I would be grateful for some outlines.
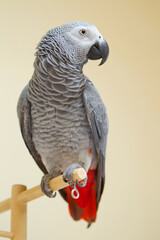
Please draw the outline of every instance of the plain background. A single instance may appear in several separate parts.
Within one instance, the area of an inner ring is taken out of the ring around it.
[[[96,223],[90,229],[86,229],[86,222],[74,222],[69,215],[67,205],[59,195],[55,199],[41,198],[28,204],[28,240],[39,239],[37,240],[52,239],[60,240],[65,239],[118,240],[160,240],[160,77],[159,73],[160,69],[160,4],[159,0],[101,0],[95,1],[87,0],[75,1],[49,0],[41,1],[37,0],[19,1],[0,0],[0,127],[0,201],[10,197],[11,185],[17,183],[26,185],[30,188],[39,184],[42,174],[28,152],[21,137],[16,112],[16,106],[19,95],[23,87],[27,84],[33,73],[33,67],[35,48],[41,37],[50,29],[67,22],[79,20],[91,22],[96,25],[110,46],[110,55],[106,63],[102,67],[98,67],[99,61],[91,61],[84,67],[84,72],[93,82],[99,91],[107,108],[110,124],[107,150],[106,183],[104,192],[99,209]],[[0,215],[0,230],[10,230],[10,211]]]

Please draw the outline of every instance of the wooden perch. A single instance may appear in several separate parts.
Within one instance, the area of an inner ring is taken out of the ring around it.
[[[44,195],[41,189],[40,185],[37,186],[32,188],[24,191],[19,194],[18,194],[17,198],[19,203],[23,204],[33,200],[40,197]],[[63,179],[62,175],[61,175],[52,179],[51,179],[50,183],[50,187],[52,191],[57,191],[68,186],[68,183],[64,182]],[[84,169],[82,168],[77,168],[79,169],[75,169],[73,174],[73,178],[74,182],[76,180],[80,181],[86,178],[86,173]],[[11,198],[5,200],[1,202],[0,203],[0,213],[4,212],[10,209],[11,207]]]
[[[15,235],[11,232],[4,231],[0,231],[0,236],[6,238],[13,238],[14,236]]]
[[[41,189],[40,185],[37,186],[30,189],[26,190],[26,186],[17,184],[12,186],[12,197],[1,202],[0,203],[0,213],[4,212],[10,209],[11,209],[11,232],[1,231],[0,232],[0,237],[3,237],[10,238],[13,240],[26,240],[27,224],[27,208],[26,203],[40,197],[44,195]],[[62,175],[58,176],[58,177],[51,179],[50,184],[49,184],[52,191],[56,191],[66,187],[68,186],[68,183],[64,182],[63,179]],[[80,181],[86,178],[86,173],[84,169],[83,168],[79,168],[74,170],[73,175],[73,180],[76,181],[76,180]]]

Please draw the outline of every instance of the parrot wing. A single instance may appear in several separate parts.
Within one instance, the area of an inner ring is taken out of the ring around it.
[[[86,86],[83,92],[83,99],[85,107],[86,113],[91,130],[93,138],[94,145],[96,150],[98,163],[96,171],[96,191],[97,207],[104,189],[105,177],[105,158],[106,148],[108,129],[108,117],[107,117],[105,105],[104,105],[98,92],[92,83],[88,80],[86,84]]]
[[[30,153],[35,160],[40,169],[45,173],[47,173],[47,171],[45,167],[42,162],[41,157],[38,153],[35,148],[34,143],[32,139],[32,131],[31,112],[31,105],[27,98],[27,94],[28,84],[23,90],[18,101],[17,110],[19,121],[22,136],[27,147]]]

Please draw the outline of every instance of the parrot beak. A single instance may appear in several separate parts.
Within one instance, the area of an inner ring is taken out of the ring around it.
[[[102,58],[101,62],[100,62],[99,66],[104,64],[106,62],[109,52],[109,47],[106,41],[104,39],[103,42],[96,42],[90,49],[87,55],[88,59],[94,60],[98,60],[98,59]]]

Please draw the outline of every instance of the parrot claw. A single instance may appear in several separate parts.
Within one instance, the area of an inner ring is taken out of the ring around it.
[[[42,177],[41,182],[41,189],[44,194],[50,198],[55,198],[57,193],[52,191],[50,188],[49,183],[51,179],[55,177],[55,175],[53,174],[48,173],[50,174],[46,174]]]
[[[73,164],[70,166],[64,171],[63,176],[63,180],[69,184],[72,188],[74,187],[75,183],[73,180],[73,173],[76,168],[82,168],[81,165],[77,164]]]
[[[85,179],[80,182],[76,181],[76,184],[80,187],[85,187],[86,186],[88,177],[85,178]]]
[[[71,192],[72,197],[75,199],[77,199],[79,197],[79,193],[76,187],[76,183],[79,187],[83,187],[85,186],[87,182],[87,178],[86,178],[80,183],[76,180],[74,183],[73,178],[73,173],[76,168],[82,168],[81,165],[77,164],[73,164],[65,170],[63,174],[63,179],[64,181],[69,183],[69,185],[74,189]]]

